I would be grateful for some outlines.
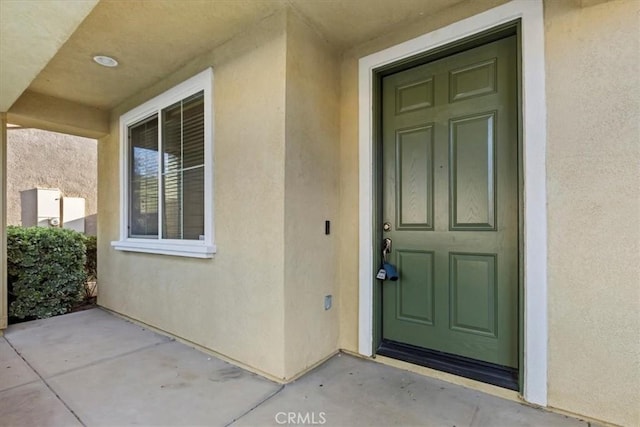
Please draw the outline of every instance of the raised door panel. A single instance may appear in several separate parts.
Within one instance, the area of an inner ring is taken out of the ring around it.
[[[403,272],[396,285],[396,318],[399,320],[428,325],[433,325],[434,321],[434,253],[426,251],[397,250],[397,259],[399,271]]]
[[[451,71],[449,75],[449,84],[450,102],[458,101],[474,97],[495,93],[497,89],[497,68],[496,63],[498,59],[494,58],[489,60],[462,67]]]
[[[433,125],[426,125],[398,131],[396,141],[396,182],[397,186],[396,193],[396,217],[398,221],[396,228],[400,230],[429,230],[433,229]]]
[[[399,86],[396,89],[396,114],[400,114],[426,108],[433,106],[434,101],[433,78],[428,78],[423,80]]]
[[[450,182],[449,186],[450,194],[450,230],[495,230],[496,223],[495,218],[495,179],[495,112],[450,120],[450,153],[449,158]]]
[[[472,254],[450,253],[450,301],[450,328],[456,330],[491,337],[497,337],[497,318],[498,314],[497,295],[496,256],[492,254]]]

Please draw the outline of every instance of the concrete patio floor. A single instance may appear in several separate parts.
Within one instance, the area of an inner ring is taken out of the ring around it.
[[[358,426],[586,426],[587,423],[381,364],[345,355],[338,355],[295,382],[282,386],[97,308],[82,312],[10,326],[0,341],[0,426],[90,426],[159,425],[256,426],[299,425]]]

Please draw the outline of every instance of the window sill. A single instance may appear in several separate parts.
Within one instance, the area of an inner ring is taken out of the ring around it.
[[[212,258],[216,251],[215,245],[210,245],[187,243],[162,242],[156,241],[122,240],[111,242],[112,247],[117,250],[124,251],[145,253],[196,258]]]

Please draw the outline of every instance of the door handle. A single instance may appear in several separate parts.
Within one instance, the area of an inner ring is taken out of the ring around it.
[[[392,249],[392,240],[389,238],[385,238],[383,241],[382,256],[383,260],[381,269],[378,272],[377,278],[382,280],[397,281],[399,277],[398,271],[395,266],[387,262],[387,254],[391,253]]]
[[[382,251],[383,261],[386,262],[386,258],[387,254],[391,253],[392,249],[392,239],[386,237],[383,241],[383,246]]]

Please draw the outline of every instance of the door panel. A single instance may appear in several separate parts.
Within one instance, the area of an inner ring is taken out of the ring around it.
[[[392,225],[391,230],[382,234],[394,241],[389,261],[398,265],[399,281],[382,283],[382,339],[462,356],[509,367],[517,367],[518,213],[516,39],[510,37],[445,58],[384,77],[382,83],[382,134],[383,138],[382,219]]]
[[[496,338],[497,321],[496,302],[497,293],[496,284],[496,255],[462,254],[450,253],[450,299],[451,329]]]
[[[422,80],[408,84],[396,87],[395,89],[396,95],[396,114],[400,114],[420,109],[427,108],[433,105],[433,78],[427,78]]]
[[[404,130],[398,131],[396,143],[396,168],[397,178],[396,201],[397,211],[396,216],[399,221],[397,225],[397,229],[422,229],[429,230],[433,229],[433,194],[432,190],[433,184],[433,129],[432,125],[426,125]]]
[[[495,92],[497,87],[496,58],[492,59],[451,71],[449,83],[450,89],[450,102],[458,101],[472,97],[479,96]]]
[[[398,267],[407,271],[403,281],[403,286],[396,288],[396,295],[397,307],[395,307],[395,314],[399,320],[412,322],[429,325],[433,325],[434,321],[434,256],[433,252],[421,251],[412,251],[404,250],[397,253]]]
[[[449,185],[450,195],[451,230],[495,230],[495,209],[494,184],[495,180],[494,151],[495,136],[493,131],[495,112],[483,114],[450,121],[451,134],[450,139],[450,154],[449,159],[450,181]]]

